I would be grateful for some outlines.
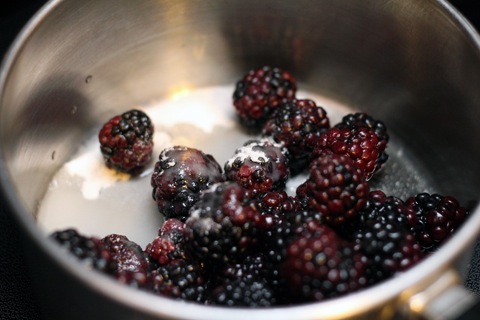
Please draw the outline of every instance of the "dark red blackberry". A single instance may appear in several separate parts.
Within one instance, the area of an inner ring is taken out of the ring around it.
[[[174,260],[181,259],[186,259],[186,254],[184,248],[184,241],[183,237],[184,225],[181,221],[172,218],[165,221],[159,231],[159,236],[146,246],[145,251],[148,255],[150,261],[160,265],[165,265]]]
[[[161,266],[154,270],[151,275],[153,287],[153,292],[165,296],[172,298],[201,303],[205,302],[208,292],[208,282],[205,277],[202,265],[195,262],[180,259],[170,261],[169,263]]]
[[[154,128],[149,117],[143,112],[139,110],[130,110],[122,114],[114,117],[104,124],[100,131],[98,136],[100,144],[100,149],[107,167],[123,172],[135,174],[139,173],[142,169],[151,159],[153,147],[153,136]]]
[[[152,195],[157,204],[159,211],[167,218],[175,218],[185,222],[189,210],[198,199],[200,191],[208,188],[213,184],[224,180],[221,167],[212,156],[196,149],[182,146],[175,146],[173,147],[164,149],[159,155],[159,159],[156,163],[154,169],[151,179],[151,185],[153,188]]]
[[[54,240],[84,263],[91,268],[104,272],[109,273],[113,270],[114,264],[112,263],[113,259],[108,249],[104,245],[100,239],[95,237],[88,237],[79,233],[76,229],[69,229],[61,230],[51,233],[50,238]]]
[[[283,271],[293,295],[301,302],[312,301],[319,301],[351,293],[365,287],[367,281],[365,277],[366,259],[351,243],[342,239],[331,229],[325,225],[317,225],[316,231],[312,233],[304,233],[288,245],[286,258],[283,264]]]
[[[209,265],[213,265],[221,263],[231,263],[243,258],[247,251],[254,245],[258,228],[268,225],[268,221],[264,220],[257,208],[251,206],[252,200],[247,191],[235,182],[226,182],[217,184],[202,192],[199,200],[190,211],[190,215],[185,224],[185,243],[187,250],[194,258],[199,259]]]
[[[383,145],[383,149],[386,149],[389,139],[389,135],[387,131],[387,128],[383,122],[375,119],[371,116],[362,112],[358,112],[345,115],[340,123],[336,124],[335,127],[340,128],[348,127],[353,125],[356,126],[365,126],[369,128],[373,129],[378,138],[379,143]],[[381,156],[388,157],[384,152]],[[386,158],[382,163],[386,161]]]
[[[343,155],[325,151],[312,161],[310,165],[310,174],[307,180],[297,188],[297,196],[305,205],[309,211],[315,211],[319,212],[323,221],[333,226],[343,224],[354,217],[357,213],[366,203],[369,191],[369,187],[365,179],[363,172],[355,165],[350,157]]]
[[[141,288],[146,287],[149,283],[149,272],[151,266],[147,255],[140,246],[123,235],[111,234],[103,238],[102,241],[112,256],[115,265],[115,269],[113,273],[119,282],[128,284],[128,285]]]
[[[258,69],[250,70],[241,80],[236,83],[236,87],[233,96],[233,104],[238,114],[239,119],[242,124],[248,128],[255,129],[260,129],[273,110],[277,108],[279,104],[294,99],[296,91],[296,82],[293,76],[289,73],[278,68],[272,68],[267,66]]]
[[[386,144],[384,140],[380,140],[374,130],[366,126],[353,124],[354,125],[342,125],[338,127],[334,127],[322,134],[312,155],[313,159],[324,150],[330,150],[336,154],[347,155],[351,158],[365,174],[368,181],[376,171],[381,167],[383,163],[388,157],[385,153]]]
[[[262,128],[262,135],[265,137],[271,137],[278,143],[287,148],[292,158],[290,165],[293,173],[297,173],[302,170],[308,161],[311,153],[316,145],[321,134],[331,127],[326,112],[321,106],[317,106],[314,101],[307,99],[300,99],[288,102],[281,105],[274,111],[269,119]]]
[[[358,214],[358,218],[356,221],[356,229],[353,233],[353,238],[358,249],[362,251],[366,256],[368,260],[367,274],[370,285],[374,284],[390,277],[399,272],[405,271],[420,261],[423,256],[420,246],[415,237],[406,224],[405,211],[405,206],[402,200],[392,196],[387,196],[381,191],[375,191],[370,193],[368,201],[366,205]]]
[[[437,194],[421,193],[406,200],[406,213],[408,224],[422,247],[424,251],[433,251],[447,239],[451,236],[454,231],[459,228],[466,218],[468,214],[467,210],[459,204],[458,200],[451,196],[444,196]]]
[[[261,139],[259,140],[252,140],[245,143],[242,147],[237,149],[234,156],[225,163],[224,170],[227,180],[235,181],[242,186],[250,191],[253,196],[266,193],[271,190],[276,190],[283,189],[290,174],[288,163],[288,159],[284,154],[288,151],[270,139]]]
[[[216,272],[215,277],[214,285],[210,299],[212,304],[231,306],[262,307],[269,307],[277,304],[276,293],[277,295],[277,283],[279,275],[264,256],[260,254],[246,256],[241,262],[227,265]]]

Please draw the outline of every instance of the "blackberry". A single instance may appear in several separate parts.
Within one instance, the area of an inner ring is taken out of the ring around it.
[[[217,183],[212,188],[202,192],[200,199],[191,209],[190,215],[185,224],[185,245],[189,254],[211,266],[217,264],[231,263],[243,258],[246,253],[256,242],[256,231],[258,227],[267,225],[267,221],[262,221],[261,213],[254,207],[250,205],[252,202],[247,190],[234,182]]]
[[[50,238],[58,243],[89,267],[109,274],[114,269],[113,259],[108,249],[103,244],[101,240],[95,237],[88,237],[79,233],[76,229],[68,229],[56,231],[50,234]]]
[[[149,285],[149,274],[151,266],[147,255],[138,244],[129,240],[125,235],[109,234],[101,240],[109,251],[113,259],[115,266],[114,275],[118,281],[135,287],[144,288]]]
[[[300,172],[304,168],[308,161],[311,153],[316,145],[321,134],[331,127],[326,112],[321,106],[317,106],[314,101],[307,99],[298,99],[283,104],[274,111],[269,119],[262,128],[262,135],[265,137],[270,137],[278,143],[287,148],[291,156],[291,169],[293,174]]]
[[[184,248],[184,237],[183,239],[184,224],[180,221],[172,218],[165,221],[162,225],[159,231],[159,236],[146,246],[145,251],[148,255],[151,262],[154,262],[159,265],[165,265],[174,260],[181,259],[186,259],[186,254]]]
[[[369,128],[373,129],[378,138],[380,144],[383,145],[383,149],[386,149],[389,140],[389,136],[386,125],[381,121],[375,119],[371,116],[362,112],[358,112],[345,115],[340,123],[336,124],[335,127],[340,128],[348,127],[353,125],[358,126],[365,126]],[[384,152],[380,155],[387,158],[381,160],[382,164],[386,161],[388,157]]]
[[[348,156],[325,151],[312,161],[310,165],[309,177],[304,183],[298,186],[296,191],[298,197],[305,205],[309,211],[315,211],[319,212],[323,221],[333,226],[343,224],[354,217],[357,213],[366,203],[369,191],[369,187],[362,172]]]
[[[367,281],[365,277],[366,259],[351,243],[341,238],[328,226],[318,224],[315,232],[303,234],[288,245],[286,258],[283,264],[284,273],[292,293],[300,302],[313,301],[320,301],[354,292],[365,287]]]
[[[234,156],[225,163],[224,170],[227,180],[235,181],[242,186],[250,191],[253,196],[266,193],[271,190],[276,190],[283,189],[290,173],[288,166],[288,160],[285,154],[287,151],[279,145],[268,139],[262,139],[258,140],[252,140],[245,143],[242,147],[237,149]]]
[[[245,127],[256,130],[259,130],[271,113],[274,110],[282,103],[294,99],[296,91],[296,81],[290,73],[281,69],[264,66],[262,68],[251,70],[240,80],[236,83],[236,87],[233,96],[233,104],[237,112],[239,120]]]
[[[119,171],[134,174],[138,174],[151,159],[153,147],[153,136],[154,128],[149,117],[143,111],[133,109],[112,118],[104,124],[99,133],[98,137],[100,144],[100,149],[107,167],[115,169]]]
[[[204,275],[204,271],[202,265],[198,263],[181,259],[177,259],[159,267],[153,271],[151,276],[153,287],[153,292],[167,297],[201,303],[205,302],[208,292],[208,282]]]
[[[247,257],[239,263],[228,265],[219,271],[216,276],[215,286],[212,290],[211,299],[211,303],[218,305],[235,306],[258,307],[269,307],[277,304],[275,285],[274,281],[280,276],[271,267],[264,257],[260,254],[256,254]]]
[[[322,134],[315,149],[312,154],[313,158],[317,157],[323,150],[330,150],[337,154],[348,155],[365,174],[368,181],[388,157],[385,153],[386,144],[384,140],[381,141],[373,129],[362,125],[351,124],[353,125],[342,125],[338,127],[334,127]]]
[[[263,279],[255,279],[251,277],[244,277],[232,280],[226,278],[223,283],[213,289],[211,303],[217,305],[255,307],[269,307],[276,304],[274,292],[267,282]]]
[[[184,228],[185,226],[183,222],[179,220],[174,218],[170,218],[170,219],[165,220],[159,229],[158,234],[159,236],[168,238],[169,239],[175,243],[179,243],[183,242],[183,236]]]
[[[367,274],[369,281],[369,285],[372,285],[408,269],[420,261],[423,256],[420,246],[406,224],[406,220],[404,212],[405,208],[403,201],[393,196],[387,196],[381,191],[375,191],[370,193],[368,202],[364,208],[358,214],[358,219],[356,222],[356,231],[353,232],[353,238],[356,245],[366,256],[368,260]]]
[[[460,205],[457,199],[451,196],[444,196],[437,194],[421,193],[406,199],[406,215],[408,223],[412,231],[421,245],[423,250],[428,252],[436,250],[445,240],[449,238],[454,231],[460,227],[468,215],[468,211]]]
[[[259,199],[256,204],[265,220],[270,222],[267,228],[263,228],[263,231],[260,235],[261,243],[260,250],[274,263],[278,263],[283,260],[287,243],[291,237],[294,227],[293,222],[298,212],[302,211],[302,206],[300,202],[297,198],[290,196],[284,191],[273,191],[266,194]]]
[[[221,167],[212,156],[196,149],[182,146],[175,146],[173,147],[164,149],[159,156],[159,160],[155,163],[154,171],[151,178],[152,193],[153,199],[157,202],[158,210],[167,218],[175,218],[183,221],[187,218],[189,210],[198,199],[200,191],[208,188],[213,184],[224,180]]]

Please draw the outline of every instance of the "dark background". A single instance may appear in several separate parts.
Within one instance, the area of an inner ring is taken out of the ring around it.
[[[35,296],[31,289],[28,269],[25,264],[17,224],[9,215],[5,201],[0,193],[0,320],[8,320],[38,320],[42,319],[39,312]],[[20,30],[42,5],[48,1],[42,0],[0,0],[0,60]],[[476,4],[479,0],[451,0],[450,2],[461,11],[466,18],[480,31],[480,11]],[[475,291],[480,293],[480,277],[477,269],[480,269],[480,245],[477,244],[474,257],[472,261],[473,269],[467,280],[466,286]],[[480,319],[480,313],[476,312],[471,319]]]

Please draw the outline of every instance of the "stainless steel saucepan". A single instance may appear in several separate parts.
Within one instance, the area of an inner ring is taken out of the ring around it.
[[[467,222],[440,250],[406,272],[371,288],[340,298],[298,306],[262,309],[221,308],[174,301],[135,290],[85,268],[58,248],[38,225],[38,212],[55,174],[78,150],[108,116],[133,107],[164,99],[181,88],[196,89],[232,85],[246,70],[263,65],[274,65],[288,70],[297,77],[301,88],[354,110],[362,110],[385,122],[392,137],[390,148],[393,163],[383,174],[392,176],[384,188],[402,195],[423,191],[454,195],[463,203],[479,200],[480,191],[480,37],[465,19],[444,0],[203,0],[83,0],[55,0],[47,3],[24,28],[4,60],[0,75],[0,164],[1,186],[29,244],[27,254],[45,319],[277,319],[347,319],[457,317],[477,301],[462,285],[469,263],[471,250],[480,230],[480,211],[475,209]]]

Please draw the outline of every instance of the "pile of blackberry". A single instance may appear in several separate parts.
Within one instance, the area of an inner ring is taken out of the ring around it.
[[[389,279],[409,269],[444,243],[465,221],[469,213],[454,197],[423,193],[412,196],[404,200],[372,188],[369,181],[375,176],[381,180],[379,172],[388,159],[387,150],[389,136],[385,124],[365,113],[347,114],[340,123],[331,125],[326,110],[310,99],[296,99],[296,81],[290,73],[269,66],[249,71],[237,84],[233,98],[233,103],[241,124],[250,129],[256,129],[259,136],[234,150],[233,155],[222,167],[213,156],[185,146],[172,146],[161,152],[151,177],[152,194],[160,213],[165,219],[157,234],[144,249],[124,236],[113,234],[100,239],[83,235],[72,229],[54,232],[51,237],[91,268],[111,276],[123,283],[162,296],[211,305],[261,308],[326,300],[355,292]],[[110,121],[99,135],[111,145],[122,138],[107,138],[113,135],[134,135],[127,132],[150,134],[147,122],[120,120],[123,116]],[[287,193],[286,185],[290,178],[301,173],[306,176],[293,195]],[[122,170],[129,161],[120,159],[121,166],[108,160],[106,165]],[[119,154],[123,151],[102,145],[102,152]],[[127,131],[114,128],[119,121],[128,121]]]

